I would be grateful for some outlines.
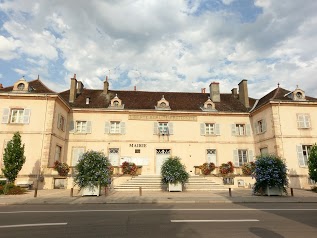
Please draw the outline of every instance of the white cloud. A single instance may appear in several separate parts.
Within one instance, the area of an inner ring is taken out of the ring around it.
[[[25,70],[16,68],[13,70],[22,76],[25,76],[28,72],[29,71]]]
[[[6,38],[6,37],[0,35],[0,59],[7,60],[12,60],[10,59],[18,58],[19,56],[15,51],[21,44],[22,43],[18,40],[15,40],[11,37]]]
[[[235,1],[236,0],[222,0],[223,4],[228,5],[232,4],[231,3]]]

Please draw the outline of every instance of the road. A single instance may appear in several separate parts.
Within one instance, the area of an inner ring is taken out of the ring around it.
[[[41,237],[49,238],[66,237],[109,237],[113,238],[120,237],[127,237],[131,238],[138,237],[161,237],[166,238],[173,237],[244,237],[266,237],[270,238],[293,237],[317,237],[317,204],[292,203],[256,203],[250,204],[245,203],[241,204],[168,204],[164,205],[152,204],[121,204],[49,205],[34,205],[0,206],[0,238],[12,237],[16,238]]]

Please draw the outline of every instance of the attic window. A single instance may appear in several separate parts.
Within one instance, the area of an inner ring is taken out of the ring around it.
[[[119,102],[120,101],[115,100],[113,103],[114,106],[117,107],[120,105]]]
[[[156,110],[171,110],[170,105],[169,107],[169,103],[164,97],[164,96],[163,94],[161,100],[158,101],[156,106],[155,107]]]
[[[86,103],[87,105],[90,104],[90,98],[88,96],[86,99]]]
[[[17,89],[21,91],[24,90],[25,86],[25,84],[23,83],[19,83],[17,87]]]
[[[211,101],[210,97],[208,97],[208,99],[201,108],[202,111],[216,111],[215,107],[215,103]]]
[[[305,98],[305,92],[297,87],[290,95],[293,100],[296,101],[303,101],[307,100]]]
[[[122,109],[124,108],[124,104],[122,104],[122,100],[119,98],[117,94],[116,94],[114,98],[112,99],[108,108],[115,109]]]

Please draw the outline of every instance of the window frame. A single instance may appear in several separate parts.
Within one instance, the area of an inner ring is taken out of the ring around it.
[[[158,122],[157,126],[158,130],[158,132],[160,135],[164,135],[169,134],[169,123],[167,122]]]
[[[9,123],[12,124],[23,124],[24,118],[24,109],[18,108],[12,108],[10,111],[10,118]],[[18,116],[15,117],[13,114],[14,112],[18,112]],[[15,121],[13,121],[13,118],[17,118],[17,120]]]
[[[58,120],[57,124],[58,123],[57,125],[58,129],[63,130],[61,131],[65,131],[65,121],[66,123],[65,117],[61,114],[59,114],[58,116]]]
[[[246,149],[238,149],[239,166],[240,167],[245,163],[249,162],[249,157],[248,150]],[[244,152],[245,152],[245,154],[240,154]]]
[[[241,123],[237,123],[236,125],[235,123],[235,135],[240,136],[245,136],[246,134],[246,125]]]
[[[87,121],[79,121],[79,120],[75,122],[75,129],[76,133],[87,133],[87,129],[88,123]]]
[[[71,154],[72,152],[71,157],[71,162],[70,167],[75,167],[77,165],[80,158],[85,153],[85,149],[87,148],[84,147],[72,147]],[[78,153],[82,152],[80,153],[82,154],[79,154],[77,159],[76,160],[76,164],[73,163],[75,162],[74,159],[75,159],[74,156],[74,150],[79,150],[79,149],[83,150]]]
[[[304,113],[298,113],[297,116],[297,128],[300,129],[307,129],[311,128],[311,125],[310,114]]]
[[[109,134],[121,134],[121,122],[119,121],[110,121],[109,132]]]

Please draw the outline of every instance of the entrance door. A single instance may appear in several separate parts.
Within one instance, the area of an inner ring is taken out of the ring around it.
[[[215,163],[213,164],[217,165],[216,160],[216,150],[214,149],[208,149],[206,150],[207,154],[207,163]]]
[[[109,148],[109,160],[112,166],[120,166],[119,161],[119,148]]]
[[[161,168],[164,162],[170,155],[170,149],[157,149],[156,152],[156,170],[155,170],[157,175],[160,175],[161,173]]]

